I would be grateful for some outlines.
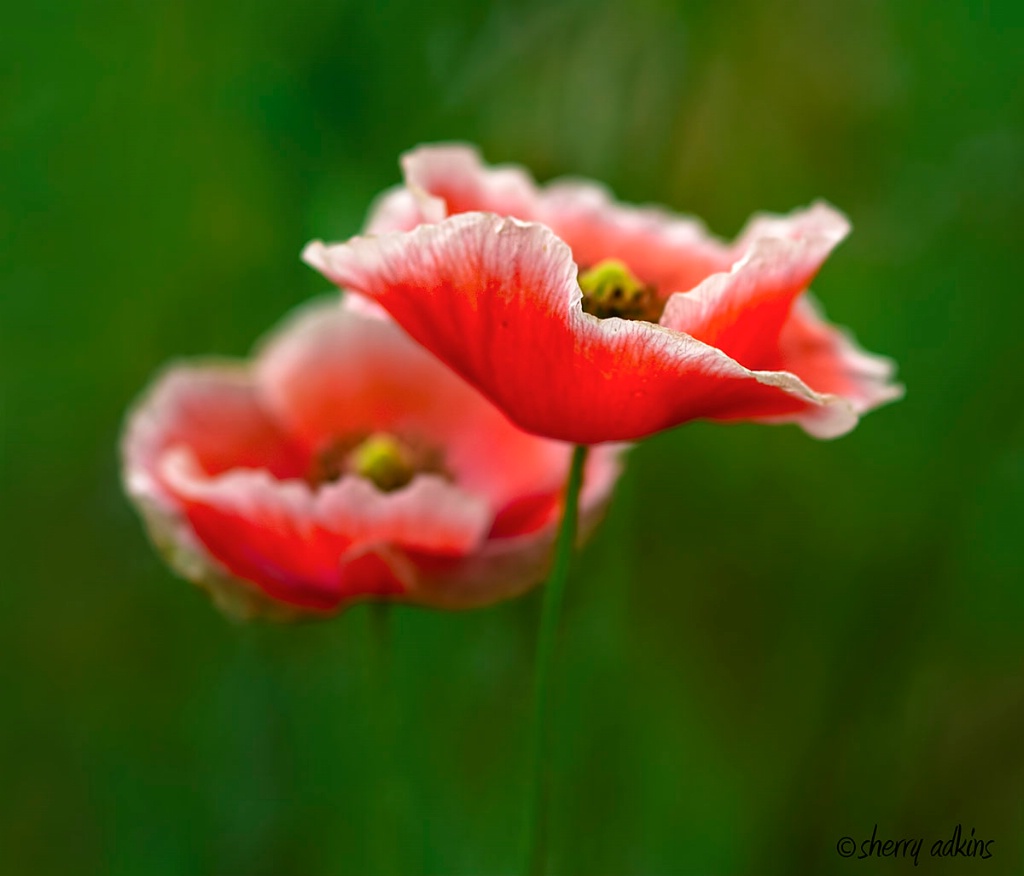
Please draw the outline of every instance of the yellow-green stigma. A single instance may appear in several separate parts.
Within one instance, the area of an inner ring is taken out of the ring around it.
[[[400,441],[385,433],[371,435],[355,447],[348,456],[346,462],[347,471],[370,480],[382,491],[387,492],[399,489],[411,481],[416,471],[410,452]]]
[[[615,259],[606,259],[580,274],[578,280],[583,296],[583,310],[599,318],[617,317],[626,319],[658,321],[660,307],[651,287],[644,285],[623,262]]]

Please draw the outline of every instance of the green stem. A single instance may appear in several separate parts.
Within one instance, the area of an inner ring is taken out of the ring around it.
[[[574,450],[565,492],[563,511],[555,548],[552,572],[545,588],[536,659],[533,718],[528,779],[524,850],[524,873],[530,876],[541,876],[545,862],[545,838],[548,773],[546,766],[546,731],[551,667],[564,595],[576,539],[579,497],[588,446],[579,444]]]

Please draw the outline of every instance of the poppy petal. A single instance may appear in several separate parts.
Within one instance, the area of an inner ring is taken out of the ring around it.
[[[549,573],[561,510],[561,490],[552,497],[552,505],[544,525],[515,536],[490,539],[473,555],[457,560],[411,554],[417,570],[412,598],[425,604],[443,608],[471,608],[518,595],[543,581]],[[586,541],[604,515],[621,468],[622,446],[606,445],[592,448],[589,454],[580,498],[578,544]]]
[[[711,275],[691,291],[670,296],[660,322],[662,326],[686,333],[717,349],[751,369],[774,368],[777,360],[779,334],[796,297],[805,290],[832,250],[848,233],[849,223],[842,215],[827,205],[820,203],[807,210],[796,212],[789,217],[762,217],[753,221],[737,246],[742,256],[729,271]]]
[[[461,212],[489,212],[548,225],[572,250],[577,263],[585,268],[607,259],[620,259],[663,299],[674,292],[688,290],[711,273],[728,269],[736,257],[731,246],[710,234],[698,219],[678,215],[661,207],[620,204],[606,187],[592,181],[564,178],[539,187],[527,170],[517,165],[487,166],[476,148],[462,143],[419,147],[405,154],[401,161],[408,190],[407,204],[412,200],[420,205],[420,222],[434,222]],[[402,225],[376,222],[372,231],[410,230],[408,207]]]
[[[278,477],[297,477],[305,470],[305,457],[278,424],[263,408],[253,380],[239,363],[211,360],[189,365],[176,364],[166,368],[129,412],[122,447],[127,488],[131,495],[160,493],[154,477],[157,462],[167,449],[180,445],[190,447],[202,468],[213,475],[237,466],[265,468]]]
[[[796,303],[779,337],[779,369],[798,374],[817,391],[841,396],[849,401],[855,412],[861,414],[881,405],[902,398],[905,387],[893,381],[897,367],[892,359],[864,351],[848,332],[829,323],[817,302],[809,295],[803,295]]]
[[[206,476],[186,448],[169,452],[161,464],[161,476],[181,505],[200,542],[236,576],[255,582],[274,598],[313,608],[328,609],[345,599],[363,595],[401,592],[404,588],[395,575],[381,576],[379,567],[362,562],[349,569],[348,563],[375,549],[408,549],[452,557],[473,551],[484,536],[491,519],[485,502],[434,476],[418,476],[404,489],[385,494],[361,478],[349,477],[314,492],[302,480],[278,481],[265,471],[238,469],[213,477]],[[369,580],[361,576],[374,571]]]
[[[570,247],[577,263],[585,269],[607,259],[621,260],[663,300],[673,293],[691,289],[710,274],[728,269],[735,259],[730,246],[709,233],[703,223],[694,218],[682,216],[656,206],[635,206],[618,203],[606,187],[590,181],[565,180],[553,182],[541,190],[538,219],[549,227]]]
[[[177,572],[208,590],[221,608],[234,617],[263,615],[286,619],[293,613],[287,605],[269,600],[256,588],[234,579],[224,565],[204,546],[182,512],[180,503],[159,475],[159,462],[171,448],[189,446],[197,464],[212,475],[229,470],[238,460],[241,465],[264,468],[278,477],[295,477],[306,468],[305,457],[261,407],[252,379],[240,364],[226,361],[210,361],[200,364],[176,365],[166,368],[129,412],[122,440],[123,479],[126,491],[139,508],[153,542]]]
[[[530,174],[517,165],[486,166],[477,148],[468,144],[453,144],[419,147],[404,154],[400,160],[407,187],[418,198],[422,222],[437,222],[449,216],[465,212],[491,212],[527,220],[535,218],[537,211],[537,195],[536,186]]]
[[[259,346],[255,370],[261,401],[291,436],[309,452],[315,452],[333,439],[363,432],[400,430],[412,426],[422,430],[435,421],[452,427],[469,407],[484,403],[474,391],[421,348],[411,343],[391,319],[374,319],[354,304],[360,296],[347,296],[342,305],[333,297],[314,301],[298,309]]]
[[[742,419],[791,416],[813,405],[832,408],[814,434],[839,434],[852,428],[857,419],[843,399],[813,392],[794,374],[749,370],[719,350],[684,333],[646,322],[596,318],[582,311],[576,264],[568,247],[546,227],[488,214],[467,213],[405,233],[355,239],[329,248],[316,241],[306,248],[304,259],[340,285],[365,294],[383,306],[410,335],[492,399],[522,428],[540,435],[576,443],[633,440],[694,418]]]
[[[366,224],[365,233],[370,234],[384,233],[390,231],[405,231],[410,230],[423,221],[419,202],[410,190],[404,186],[395,186],[380,194],[371,205]]]
[[[298,311],[263,344],[255,367],[264,404],[310,454],[335,435],[357,432],[393,431],[417,436],[444,450],[443,465],[466,491],[486,498],[496,514],[526,495],[560,490],[567,472],[571,449],[563,443],[539,439],[513,426],[504,415],[449,368],[409,338],[392,320],[370,320],[351,302],[365,299],[353,294],[340,307],[335,298],[312,302]]]

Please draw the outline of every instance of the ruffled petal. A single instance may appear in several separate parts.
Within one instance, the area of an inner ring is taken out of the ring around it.
[[[495,516],[487,496],[474,496],[437,476],[419,475],[404,489],[384,494],[362,478],[348,477],[314,492],[300,477],[308,468],[309,451],[290,438],[279,418],[269,415],[253,379],[236,366],[175,367],[160,377],[130,415],[123,442],[124,478],[127,491],[140,508],[154,541],[179,573],[211,590],[220,605],[234,615],[286,614],[288,605],[316,611],[332,610],[343,601],[368,595],[399,595],[409,588],[410,565],[401,556],[405,549],[448,558],[474,552],[486,536]],[[433,365],[479,405],[487,403],[441,366]],[[357,313],[360,324],[381,325],[381,320]],[[404,345],[426,359],[430,358],[405,339]],[[388,322],[387,333],[401,338],[401,332]]]
[[[576,265],[569,248],[546,227],[487,214],[467,213],[405,233],[357,239],[330,248],[316,241],[308,246],[303,257],[333,281],[376,300],[414,338],[489,397],[521,427],[536,434],[576,443],[633,440],[695,418],[737,419],[793,417],[813,406],[827,409],[814,424],[815,435],[837,435],[852,428],[857,417],[845,399],[815,392],[793,374],[749,370],[721,351],[682,332],[645,322],[596,318],[583,312]]]
[[[439,555],[462,556],[475,550],[484,538],[491,523],[492,514],[486,500],[437,475],[419,474],[405,488],[385,493],[366,480],[356,477],[347,477],[336,483],[322,488],[316,493],[315,516],[320,523],[334,531],[342,532],[360,547],[382,545],[425,551]]]
[[[379,195],[371,205],[365,227],[365,234],[377,234],[392,231],[405,231],[410,230],[423,221],[419,200],[406,186],[395,186]]]
[[[693,291],[671,295],[660,321],[660,325],[685,333],[717,349],[751,369],[775,368],[778,357],[779,334],[788,317],[794,300],[805,290],[832,250],[849,232],[849,223],[842,215],[827,205],[820,203],[807,210],[798,211],[787,217],[760,217],[754,220],[737,245],[737,253],[742,255],[729,271],[708,276]]]
[[[316,300],[298,309],[260,345],[254,370],[262,403],[290,435],[311,454],[339,437],[382,431],[402,431],[411,427],[421,430],[437,422],[455,429],[467,407],[481,404],[475,393],[408,338],[390,319],[376,319],[353,306],[351,296],[340,305],[336,298]]]
[[[491,602],[533,585],[544,572],[570,453],[568,445],[523,433],[473,388],[407,337],[393,321],[332,299],[305,306],[264,344],[250,372],[236,365],[176,367],[160,378],[131,414],[124,437],[125,483],[157,544],[177,572],[210,590],[218,604],[231,615],[287,618],[305,613],[329,613],[358,598],[384,598],[458,607]],[[419,473],[407,486],[388,493],[352,474],[314,489],[303,477],[324,438],[378,431],[411,431],[443,449],[445,476]],[[581,506],[588,521],[605,504],[619,470],[620,447],[595,449],[586,468]]]
[[[274,599],[316,610],[330,610],[342,599],[342,558],[353,545],[352,540],[315,524],[310,493],[300,481],[280,482],[261,470],[238,470],[210,478],[202,471],[186,449],[169,452],[163,461],[160,474],[175,496],[195,535],[208,551],[235,576],[254,583]],[[358,586],[363,582],[349,581],[346,589],[351,597],[374,590]]]
[[[236,466],[263,467],[277,477],[295,477],[306,468],[305,457],[261,407],[251,379],[240,364],[231,362],[209,362],[198,365],[175,365],[165,370],[128,413],[121,449],[125,490],[141,512],[152,541],[178,573],[208,590],[221,608],[231,615],[245,618],[257,615],[289,616],[289,608],[267,598],[256,588],[234,579],[224,565],[201,543],[182,512],[179,502],[158,473],[162,458],[175,447],[189,447],[195,463],[213,475]]]
[[[436,358],[412,341],[392,320],[373,320],[352,304],[361,297],[349,295],[340,307],[335,299],[315,301],[300,310],[269,338],[260,351],[255,369],[264,404],[310,454],[340,435],[386,431],[412,436],[443,450],[443,467],[466,492],[486,498],[494,515],[502,515],[499,531],[508,524],[508,516],[530,496],[547,497],[561,489],[572,450],[561,442],[547,441],[521,431],[479,393]],[[528,525],[521,519],[516,527]]]
[[[468,609],[516,596],[544,581],[550,571],[561,508],[561,497],[567,471],[563,470],[563,487],[551,496],[551,506],[545,513],[545,519],[540,526],[530,526],[524,533],[491,538],[474,554],[456,560],[412,553],[409,558],[416,568],[415,583],[409,598],[423,604],[441,608]],[[621,460],[626,447],[607,445],[590,449],[580,497],[578,543],[587,540],[605,513],[621,468]]]
[[[168,500],[157,475],[158,463],[168,448],[187,445],[205,471],[216,474],[237,466],[265,468],[277,477],[297,477],[305,470],[307,458],[261,406],[251,378],[237,362],[212,361],[193,365],[173,364],[156,378],[150,388],[129,411],[122,440],[122,455],[126,491],[135,499],[166,504]]]
[[[401,206],[402,223],[374,221],[369,233],[412,229],[413,203],[418,204],[419,222],[434,222],[462,212],[487,212],[548,225],[572,250],[577,263],[585,268],[607,259],[622,259],[643,282],[651,285],[662,299],[675,292],[689,290],[710,274],[728,269],[736,257],[732,247],[710,234],[699,220],[675,214],[661,207],[621,205],[606,187],[586,180],[561,179],[540,187],[526,169],[515,164],[487,166],[476,148],[463,143],[419,147],[404,155],[401,162],[408,190]],[[388,213],[397,214],[398,194],[388,200]]]
[[[508,538],[532,533],[555,524],[560,516],[561,498],[568,475],[571,454],[565,444],[566,452],[559,465],[552,466],[546,482],[541,482],[533,491],[524,483],[524,489],[496,515],[489,534],[490,539]],[[581,496],[581,507],[602,504],[607,501],[622,468],[621,458],[631,445],[619,444],[604,444],[591,449],[585,470]]]
[[[437,222],[449,216],[465,212],[491,212],[526,220],[535,218],[538,210],[536,185],[528,172],[516,164],[489,166],[484,163],[478,150],[469,144],[455,144],[421,146],[404,154],[400,160],[406,184],[419,204],[421,222]]]
[[[129,412],[123,443],[123,457],[129,472],[143,476],[152,470],[157,460],[167,448],[177,445],[189,445],[206,472],[217,473],[236,466],[265,467],[278,477],[293,477],[302,470],[303,459],[288,436],[262,407],[252,379],[240,363],[210,360],[205,362],[172,365],[155,379],[151,387]]]
[[[315,492],[301,480],[278,481],[262,470],[237,469],[214,477],[207,476],[187,450],[180,448],[165,455],[159,473],[180,505],[198,539],[233,575],[256,583],[274,598],[313,609],[328,610],[345,600],[372,595],[398,595],[408,589],[400,565],[389,564],[385,558],[407,548],[439,556],[459,556],[476,550],[491,522],[487,504],[434,476],[419,476],[405,489],[385,494],[360,478],[349,477]],[[371,553],[381,561],[366,560]]]
[[[710,274],[728,269],[734,260],[732,248],[709,233],[699,220],[678,215],[660,207],[619,204],[606,188],[594,182],[565,180],[552,183],[541,190],[537,220],[547,225],[569,246],[578,265],[585,269],[607,259],[622,260],[638,278],[652,287],[662,301],[673,293],[691,289]]]
[[[780,333],[778,349],[778,369],[797,374],[818,392],[833,394],[845,398],[858,415],[904,396],[904,386],[894,382],[896,367],[893,359],[864,351],[848,332],[829,323],[817,303],[807,294],[798,299]]]
[[[131,496],[143,519],[148,533],[157,550],[176,573],[207,591],[217,606],[227,615],[242,620],[263,617],[279,620],[292,620],[304,612],[297,606],[274,599],[253,583],[236,577],[217,559],[213,556],[198,538],[191,524],[178,505],[169,503],[164,499],[156,499],[150,494]]]

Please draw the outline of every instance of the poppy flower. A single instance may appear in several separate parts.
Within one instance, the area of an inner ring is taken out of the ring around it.
[[[303,258],[334,282],[379,304],[413,337],[491,399],[521,427],[538,435],[583,444],[636,439],[694,419],[795,422],[817,438],[832,438],[853,429],[860,414],[901,395],[890,360],[866,353],[845,333],[829,324],[806,290],[827,256],[849,231],[847,219],[823,202],[785,216],[757,215],[732,244],[711,236],[699,222],[657,208],[620,205],[598,183],[565,180],[541,187],[520,167],[487,168],[473,148],[456,145],[418,148],[402,158],[405,185],[383,195],[372,214],[365,235],[334,246],[313,241]]]
[[[448,608],[473,607],[515,595],[543,579],[547,572],[572,447],[522,432],[484,398],[387,320],[335,301],[306,306],[262,345],[251,362],[207,362],[173,365],[158,378],[129,415],[122,446],[125,486],[144,518],[152,538],[178,573],[208,588],[221,606],[235,615],[329,613],[357,599],[380,598]],[[592,526],[608,499],[619,470],[619,449],[591,455],[582,496],[582,526]]]

